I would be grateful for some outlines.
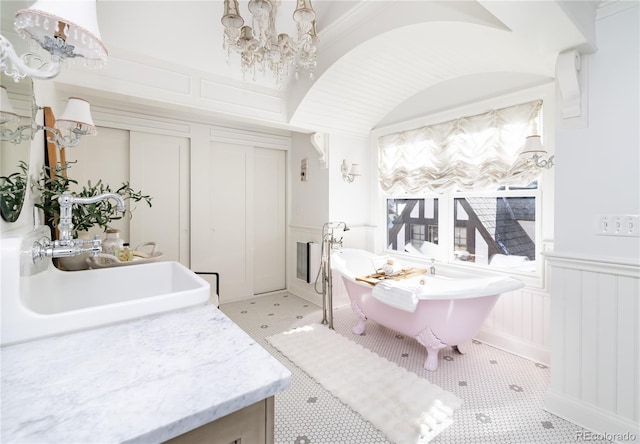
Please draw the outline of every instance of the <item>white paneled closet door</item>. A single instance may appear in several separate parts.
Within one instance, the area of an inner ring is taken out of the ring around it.
[[[98,127],[98,133],[96,137],[85,137],[79,146],[65,150],[66,158],[70,165],[68,171],[68,177],[78,181],[78,185],[70,187],[72,192],[79,192],[88,181],[95,185],[99,180],[111,187],[112,192],[117,190],[123,182],[130,180],[129,173],[130,165],[129,153],[130,135],[128,130],[117,129],[104,127]],[[130,227],[127,219],[122,219],[112,222],[111,228],[120,229],[120,236],[127,241],[130,239]],[[94,226],[88,233],[90,237],[97,235],[101,238],[105,236],[102,229]]]
[[[285,151],[272,149],[254,148],[254,155],[254,243],[254,294],[259,294],[286,289],[285,268],[285,219],[286,215],[285,200],[286,181],[285,156]]]
[[[245,146],[212,142],[210,162],[208,192],[208,222],[210,233],[209,241],[199,247],[204,249],[207,265],[206,270],[220,273],[220,303],[250,297],[253,293],[252,277],[253,267],[251,256],[252,225],[247,223],[252,217],[251,195],[252,183],[247,184],[252,178],[249,172],[253,169],[252,160],[252,149]]]
[[[80,146],[66,151],[68,160],[73,162],[68,172],[70,177],[78,181],[81,186],[89,180],[94,183],[101,179],[115,192],[124,181],[129,181],[132,188],[152,197],[152,208],[148,207],[145,202],[127,203],[133,214],[132,219],[125,218],[112,222],[111,227],[121,230],[120,237],[135,247],[142,242],[153,241],[158,242],[158,250],[163,253],[163,260],[178,261],[189,267],[189,154],[190,142],[188,138],[139,132],[105,127],[99,127],[97,137],[86,137]],[[94,227],[88,232],[92,236],[97,233],[102,239],[104,233],[98,228]]]
[[[249,298],[256,294],[285,289],[285,178],[286,164],[284,151],[260,148],[223,142],[212,142],[206,181],[195,179],[194,187],[206,186],[206,195],[198,191],[198,195],[206,196],[207,202],[193,202],[199,209],[194,217],[207,219],[194,221],[194,232],[193,247],[195,267],[220,273],[220,303]]]
[[[153,241],[157,242],[157,249],[163,253],[163,259],[181,262],[184,266],[189,266],[189,198],[189,152],[190,142],[188,138],[130,131],[130,177],[132,189],[152,195],[152,208],[142,202],[137,204],[130,225],[130,237],[133,247],[142,242]]]

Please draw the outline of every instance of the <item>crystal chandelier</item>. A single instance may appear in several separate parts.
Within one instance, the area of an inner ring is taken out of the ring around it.
[[[318,38],[316,30],[315,13],[311,5],[311,0],[296,0],[296,8],[293,14],[293,18],[297,26],[297,36],[292,37],[284,33],[278,34],[275,25],[275,20],[281,0],[250,0],[248,4],[249,11],[252,15],[252,26],[244,26],[244,21],[240,14],[237,0],[224,0],[224,14],[221,20],[224,27],[224,41],[223,46],[228,56],[232,50],[240,54],[242,72],[245,79],[248,73],[255,81],[256,71],[265,72],[266,68],[272,73],[277,83],[289,76],[291,69],[295,69],[296,80],[300,69],[309,70],[311,79],[313,79],[313,70],[316,65],[316,58]]]

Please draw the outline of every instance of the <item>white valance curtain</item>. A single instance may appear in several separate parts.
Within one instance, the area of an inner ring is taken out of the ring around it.
[[[475,190],[506,185],[527,185],[539,175],[539,171],[529,168],[525,159],[520,158],[519,153],[525,142],[525,138],[535,132],[542,107],[542,101],[536,101],[411,130],[379,137],[379,183],[386,193],[416,193],[430,190],[442,192],[456,188],[462,190]]]

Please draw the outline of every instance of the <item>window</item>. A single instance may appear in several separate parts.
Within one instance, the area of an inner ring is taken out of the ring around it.
[[[454,254],[456,254],[455,252],[463,251],[467,250],[467,227],[465,223],[460,226],[459,220],[455,219],[454,234]]]
[[[416,199],[387,199],[387,248],[391,250],[421,254],[429,254],[432,248],[438,244],[438,198],[418,198]]]
[[[474,196],[460,197],[453,196],[454,208],[453,222],[454,228],[453,250],[454,260],[502,268],[515,268],[522,271],[535,271],[536,247],[536,193],[519,193],[506,191],[495,193],[485,193]]]
[[[411,240],[412,242],[417,241],[425,241],[425,225],[411,224]]]
[[[537,179],[539,172],[523,172],[518,165],[518,152],[531,128],[537,126],[541,117],[542,102],[538,101],[402,133],[384,136],[379,139],[380,184],[387,193],[387,250],[461,264],[528,273],[536,273],[536,258],[540,248],[536,233],[540,232],[540,196]],[[411,197],[402,196],[410,193]]]

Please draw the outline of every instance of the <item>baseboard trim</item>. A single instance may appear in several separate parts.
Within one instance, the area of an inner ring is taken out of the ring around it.
[[[529,360],[550,366],[550,350],[549,348],[527,342],[515,337],[487,329],[481,329],[475,337],[478,340],[494,347]]]
[[[623,418],[610,412],[585,403],[571,397],[557,393],[550,389],[545,394],[544,405],[544,410],[571,422],[592,432],[597,435],[603,435],[597,438],[602,438],[621,443],[626,442],[634,442],[640,438],[640,423]],[[584,441],[593,440],[582,437]],[[576,441],[580,441],[579,437],[576,437]]]

